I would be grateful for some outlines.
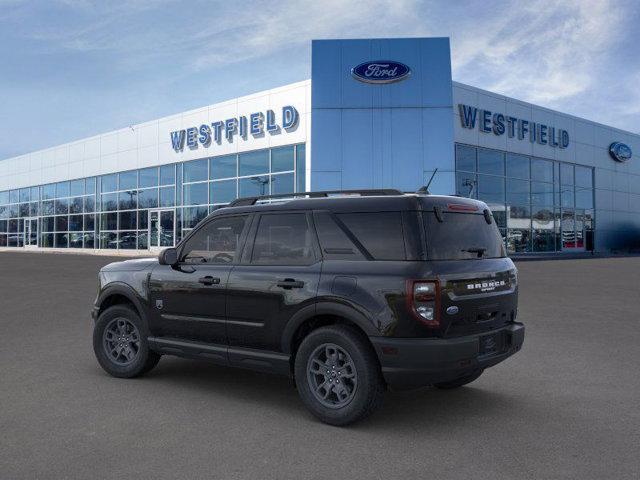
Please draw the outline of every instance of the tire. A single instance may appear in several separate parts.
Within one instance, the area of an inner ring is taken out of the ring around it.
[[[316,329],[304,338],[298,349],[295,359],[294,373],[299,394],[303,402],[310,412],[323,422],[331,425],[342,426],[356,422],[372,414],[382,403],[385,386],[375,352],[364,337],[354,329],[344,325],[334,325]]]
[[[470,383],[474,381],[479,378],[482,374],[484,370],[480,370],[464,376],[452,381],[447,382],[443,382],[434,384],[435,387],[439,389],[455,389]]]
[[[127,305],[114,305],[102,312],[99,317],[94,328],[93,337],[93,346],[96,357],[101,367],[112,376],[120,378],[132,378],[145,374],[156,366],[160,358],[159,354],[150,350],[147,338],[148,334],[147,327],[135,310]],[[123,343],[118,343],[121,339]]]

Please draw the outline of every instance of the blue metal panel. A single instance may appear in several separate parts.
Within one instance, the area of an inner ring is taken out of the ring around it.
[[[437,168],[444,173],[454,171],[452,90],[449,42],[446,38],[422,39],[332,40],[312,42],[312,104],[311,179],[313,187],[329,188],[329,183],[334,185],[339,178],[342,188],[398,188],[404,190],[414,190],[423,185],[425,172]],[[393,76],[393,68],[401,68],[401,79],[380,83],[373,83],[364,78],[368,68],[363,68],[359,76],[352,75],[352,69],[367,62],[371,65],[381,65],[387,77]],[[438,182],[443,193],[454,193],[455,185],[452,175],[442,175]],[[316,177],[322,172],[339,172],[339,177],[333,174]],[[410,69],[408,76],[403,65]]]

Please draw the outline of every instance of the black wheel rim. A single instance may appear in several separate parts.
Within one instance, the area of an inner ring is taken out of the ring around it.
[[[309,387],[315,398],[324,406],[330,408],[341,408],[347,405],[353,400],[357,387],[357,374],[353,360],[346,350],[336,344],[326,343],[317,347],[310,356],[307,365],[307,374]]]
[[[131,322],[125,318],[115,318],[109,322],[104,331],[103,336],[103,344],[104,350],[110,360],[115,363],[123,366],[128,365],[135,361],[140,351],[140,336],[137,327]]]

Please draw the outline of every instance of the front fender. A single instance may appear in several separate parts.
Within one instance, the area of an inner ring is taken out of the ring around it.
[[[148,324],[147,312],[144,304],[144,300],[133,287],[123,282],[111,282],[102,289],[97,298],[95,303],[95,307],[98,311],[107,299],[115,295],[123,296],[133,304],[139,313],[144,322]]]

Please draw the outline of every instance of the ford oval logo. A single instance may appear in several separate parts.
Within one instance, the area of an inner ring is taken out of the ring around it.
[[[615,160],[619,162],[625,162],[631,159],[632,155],[632,151],[629,146],[621,142],[615,142],[610,145],[609,150],[611,157]]]
[[[446,309],[447,314],[452,315],[454,315],[458,313],[459,312],[459,308],[458,307],[454,305],[455,306],[451,306]]]
[[[396,82],[407,78],[411,74],[411,69],[405,64],[397,62],[385,60],[376,60],[362,63],[352,68],[351,72],[354,78],[363,82],[377,84],[382,84]]]

